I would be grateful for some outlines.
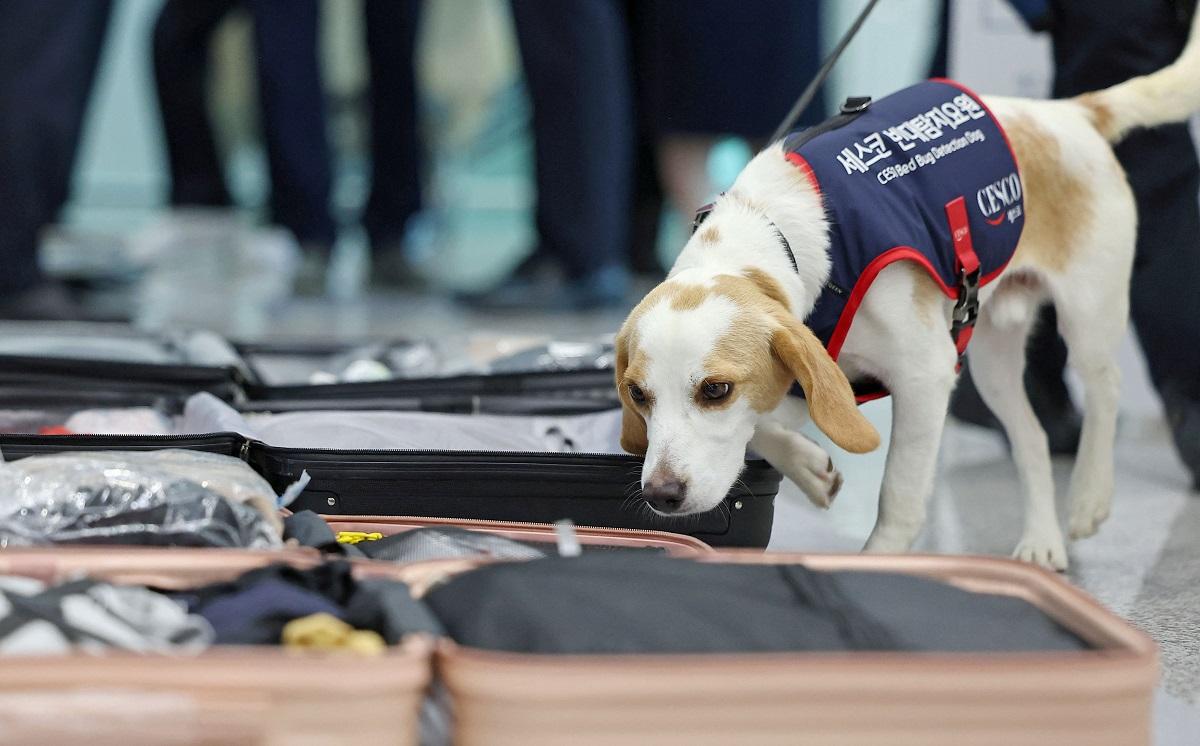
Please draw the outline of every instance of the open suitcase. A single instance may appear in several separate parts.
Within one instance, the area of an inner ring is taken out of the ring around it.
[[[205,332],[146,333],[119,324],[40,324],[0,323],[0,408],[26,397],[51,401],[60,396],[94,406],[160,406],[173,415],[189,395],[206,391],[247,411],[293,411],[299,409],[378,409],[469,413],[566,414],[598,411],[619,406],[612,383],[610,346],[602,343],[550,343],[513,352],[493,343],[486,351],[473,350],[474,361],[449,359],[469,351],[437,351],[430,343],[415,341],[360,343],[235,343]]]
[[[6,657],[0,687],[0,741],[13,744],[72,743],[119,746],[131,743],[253,745],[329,744],[347,742],[414,746],[418,741],[418,711],[430,680],[430,641],[416,635],[379,657],[346,659],[269,647],[217,647],[195,656],[142,656],[130,654]],[[0,551],[0,574],[26,576],[50,583],[79,577],[180,590],[229,579],[251,569],[282,561],[304,569],[320,562],[315,552],[258,552],[227,550],[53,547]],[[365,563],[357,569],[360,576],[396,575],[399,568]]]
[[[1020,743],[1052,743],[1058,746],[1148,746],[1153,690],[1157,677],[1157,648],[1147,637],[1054,574],[1023,563],[993,558],[909,556],[770,555],[720,552],[695,558],[702,563],[800,564],[815,570],[903,574],[941,581],[966,590],[1023,599],[1085,642],[1091,649],[1065,652],[991,653],[816,652],[696,655],[558,655],[497,652],[441,642],[436,655],[436,669],[454,701],[456,744],[463,746],[638,743],[658,746],[732,743],[838,746],[885,744],[892,746],[1009,746]],[[462,564],[426,563],[406,568],[411,586],[427,590],[464,571]]]
[[[545,523],[568,519],[581,526],[668,531],[690,535],[712,546],[765,547],[770,540],[776,495],[782,476],[763,460],[749,461],[741,480],[722,504],[708,513],[680,518],[660,517],[635,502],[629,489],[641,460],[630,456],[611,454],[377,450],[369,451],[274,447],[230,432],[195,436],[0,435],[0,453],[6,461],[41,454],[83,451],[155,450],[177,448],[206,451],[243,459],[280,493],[307,472],[311,480],[291,509],[350,516],[407,516]]]

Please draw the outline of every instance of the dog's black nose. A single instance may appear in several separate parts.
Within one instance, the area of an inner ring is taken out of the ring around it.
[[[685,499],[687,488],[685,483],[676,478],[664,478],[654,477],[643,486],[643,495],[646,501],[656,510],[662,513],[672,513],[678,511]]]

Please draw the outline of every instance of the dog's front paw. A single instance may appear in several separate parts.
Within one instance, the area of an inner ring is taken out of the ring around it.
[[[843,485],[843,477],[834,466],[831,458],[826,457],[826,462],[817,469],[810,465],[802,466],[800,470],[790,476],[815,506],[825,509],[830,507]]]
[[[1067,569],[1068,563],[1066,548],[1061,535],[1056,532],[1051,535],[1027,535],[1023,537],[1011,556],[1017,559],[1039,565],[1048,569],[1063,571]]]
[[[1088,537],[1096,533],[1100,526],[1108,517],[1111,507],[1111,496],[1104,498],[1082,498],[1072,500],[1069,524],[1070,535],[1072,539],[1080,539]]]

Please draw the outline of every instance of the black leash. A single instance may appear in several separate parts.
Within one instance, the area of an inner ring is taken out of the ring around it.
[[[838,45],[830,54],[814,78],[805,89],[782,122],[770,138],[769,143],[777,142],[789,133],[796,122],[809,106],[821,85],[825,82],[837,61],[855,36],[879,0],[870,0],[843,36]]]

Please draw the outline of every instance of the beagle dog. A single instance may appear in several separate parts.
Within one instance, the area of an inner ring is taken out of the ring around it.
[[[971,96],[1006,137],[1020,175],[964,195],[970,220],[923,219],[934,239],[981,241],[981,233],[1006,219],[987,214],[1019,200],[1020,209],[1006,211],[1014,244],[985,281],[970,284],[962,253],[952,259],[965,282],[952,285],[914,254],[875,266],[865,287],[839,288],[831,277],[858,226],[880,214],[909,219],[883,196],[853,210],[839,210],[840,200],[856,189],[916,181],[927,163],[955,161],[968,176],[976,158],[970,120],[955,126],[955,108],[937,104],[927,112],[946,132],[936,142],[913,128],[872,134],[819,167],[786,140],[759,153],[711,208],[664,281],[633,310],[616,337],[616,383],[623,408],[622,448],[645,458],[641,474],[642,495],[657,513],[680,515],[711,511],[739,478],[748,446],[789,478],[818,506],[829,507],[842,481],[825,449],[796,431],[809,418],[839,447],[856,454],[877,449],[880,435],[857,409],[854,385],[877,380],[893,398],[892,430],[876,521],[865,551],[907,552],[922,528],[935,474],[937,454],[965,334],[972,340],[969,364],[980,393],[1006,429],[1024,493],[1026,521],[1013,556],[1061,571],[1069,562],[1056,510],[1048,442],[1023,389],[1025,339],[1042,303],[1053,301],[1072,366],[1084,383],[1086,410],[1081,441],[1070,484],[1070,537],[1091,536],[1108,515],[1114,486],[1113,463],[1119,380],[1116,352],[1125,331],[1137,219],[1134,198],[1112,148],[1130,130],[1186,120],[1200,105],[1200,47],[1194,23],[1189,43],[1177,62],[1153,74],[1071,99],[1049,101]],[[853,322],[841,325],[836,352],[810,328],[813,311],[839,290]],[[825,191],[811,169],[855,171],[852,189]],[[995,143],[995,137],[980,129],[974,141]],[[797,381],[805,398],[788,395]]]

